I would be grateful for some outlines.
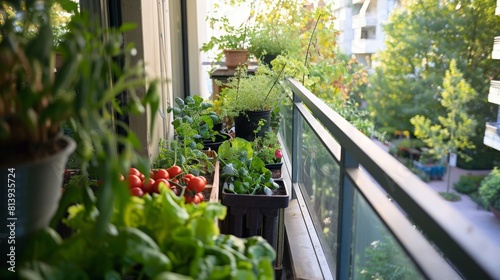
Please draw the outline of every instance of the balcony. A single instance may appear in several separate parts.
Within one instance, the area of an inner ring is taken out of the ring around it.
[[[365,27],[375,27],[377,24],[377,20],[376,15],[372,14],[357,14],[352,17],[352,29],[355,29]]]
[[[390,267],[389,271],[400,271],[406,275],[401,279],[500,279],[500,268],[498,264],[499,248],[454,208],[443,200],[414,174],[355,128],[295,80],[288,80],[293,93],[292,101],[282,107],[282,121],[280,136],[285,148],[285,179],[292,190],[292,199],[285,213],[287,249],[292,277],[287,279],[358,279],[371,269],[380,270]],[[385,256],[374,263],[371,256]]]
[[[484,144],[497,150],[500,150],[500,137],[498,127],[499,123],[495,122],[490,122],[486,123],[486,128],[484,137],[483,142]]]
[[[500,105],[500,81],[491,80],[490,87],[488,98],[488,102]]]
[[[379,44],[377,40],[375,39],[353,39],[351,43],[351,48],[353,53],[357,54],[374,53],[379,49],[378,44]]]
[[[498,36],[494,38],[494,44],[492,54],[492,59],[500,59],[500,36]]]

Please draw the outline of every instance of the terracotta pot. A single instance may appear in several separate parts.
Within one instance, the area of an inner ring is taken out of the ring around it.
[[[239,49],[241,50],[224,50],[224,52],[226,60],[226,67],[229,69],[234,69],[241,65],[245,65],[247,61],[248,57],[248,50],[244,49]]]

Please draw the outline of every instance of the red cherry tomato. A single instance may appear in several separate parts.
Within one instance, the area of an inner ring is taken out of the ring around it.
[[[165,169],[160,169],[155,173],[154,178],[155,180],[162,179],[169,179],[170,177],[170,176],[167,170]]]
[[[195,195],[198,196],[200,198],[200,202],[202,202],[206,199],[205,198],[202,192],[200,192]]]
[[[202,192],[204,189],[206,184],[204,180],[202,178],[198,177],[191,178],[187,185],[187,188],[197,193]]]
[[[183,177],[185,178],[189,178],[190,179],[195,177],[195,175],[191,174],[187,174]]]
[[[130,188],[136,188],[134,187],[141,188],[142,184],[142,182],[140,178],[136,175],[129,175],[128,178],[128,184]]]
[[[170,189],[170,185],[169,182],[165,179],[157,179],[154,184],[153,187],[152,191],[156,193],[160,193],[159,188],[160,183],[164,183],[168,189],[169,187]]]
[[[168,174],[169,172],[170,178],[173,178],[181,174],[182,174],[182,168],[178,166],[175,165],[167,169]]]
[[[140,172],[139,179],[140,177],[141,181],[144,181],[145,179],[145,175],[141,173]]]
[[[151,178],[147,179],[142,182],[142,190],[146,193],[152,193],[154,188],[155,180]]]
[[[202,201],[198,195],[195,195],[193,198],[193,202],[194,204],[198,204]]]
[[[151,170],[149,173],[150,176],[148,177],[151,178],[155,179],[156,180],[154,177],[155,175],[155,173]]]
[[[128,175],[133,175],[140,176],[141,172],[137,169],[132,167],[130,168],[129,169]]]
[[[130,189],[131,194],[135,196],[139,196],[140,197],[144,195],[144,193],[142,189],[137,187],[133,187],[135,188]]]
[[[207,179],[203,176],[197,176],[200,178],[204,180],[205,184],[207,184]]]

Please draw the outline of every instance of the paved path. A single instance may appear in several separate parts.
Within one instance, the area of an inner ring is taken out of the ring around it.
[[[495,218],[491,212],[484,210],[471,200],[469,196],[458,193],[453,189],[453,183],[457,182],[460,176],[467,175],[478,175],[482,174],[486,175],[490,171],[478,171],[464,170],[459,168],[453,167],[450,174],[452,184],[450,184],[450,192],[456,193],[461,196],[461,200],[454,202],[448,202],[458,210],[468,219],[495,242],[500,248],[500,220]],[[446,183],[447,174],[445,174],[442,181],[432,181],[428,183],[429,186],[438,192],[447,192],[447,181]]]
[[[470,174],[473,175],[488,174],[490,170],[471,171],[473,170],[464,170],[456,167],[452,167],[450,178],[451,183],[450,186],[450,192],[456,193],[461,196],[461,200],[454,202],[448,202],[462,213],[464,217],[471,221],[475,225],[500,247],[500,220],[495,218],[491,212],[484,210],[478,206],[475,202],[471,200],[469,196],[458,193],[453,189],[453,184],[458,181],[461,176]],[[447,181],[448,175],[447,173],[443,176],[443,180],[432,181],[428,182],[429,186],[438,192],[447,192]],[[374,140],[375,143],[388,152],[388,147],[379,141]]]

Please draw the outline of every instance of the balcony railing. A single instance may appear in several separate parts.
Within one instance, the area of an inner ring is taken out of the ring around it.
[[[372,27],[377,25],[377,18],[375,14],[369,14],[363,13],[365,14],[358,14],[353,16],[352,19],[352,29],[360,28],[369,26]]]
[[[358,279],[370,273],[389,278],[397,273],[404,275],[398,279],[500,279],[500,268],[498,260],[500,249],[476,227],[403,165],[359,131],[298,82],[290,78],[289,83],[293,96],[288,105],[283,105],[280,136],[284,144],[286,154],[285,161],[293,190],[291,204],[299,208],[306,230],[314,255],[301,256],[301,262],[311,258],[318,260],[318,266],[322,279]],[[300,245],[289,240],[291,247],[303,247],[305,243]],[[294,219],[301,215],[292,214]]]
[[[497,81],[493,80],[490,82],[490,86],[488,98],[488,102],[494,103],[500,105],[500,81]]]
[[[359,54],[366,53],[374,53],[379,49],[378,44],[379,44],[377,40],[373,39],[354,39],[351,44],[351,48],[353,53],[361,53]]]
[[[500,60],[500,36],[498,36],[494,38],[494,44],[492,54],[492,59],[495,59]]]

